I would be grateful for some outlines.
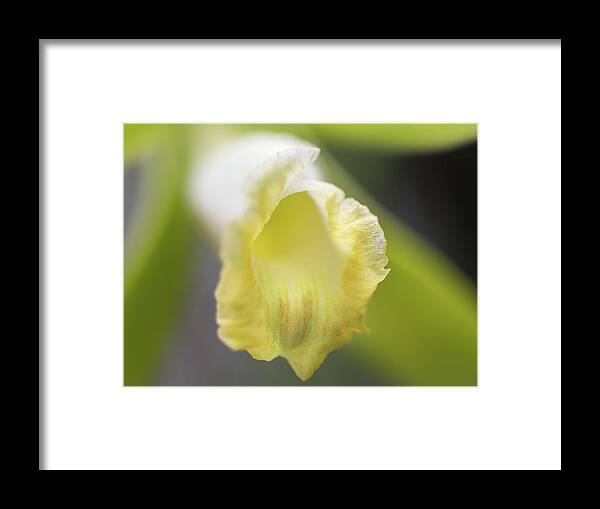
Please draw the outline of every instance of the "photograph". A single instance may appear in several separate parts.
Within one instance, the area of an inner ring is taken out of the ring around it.
[[[561,245],[562,189],[561,38],[549,39],[110,39],[40,39],[39,48],[40,209],[39,470],[215,471],[562,470],[562,334]]]
[[[478,386],[477,332],[478,188],[477,123],[172,124],[123,123],[124,340],[123,386]]]

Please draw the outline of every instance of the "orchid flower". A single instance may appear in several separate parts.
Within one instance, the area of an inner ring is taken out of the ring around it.
[[[377,219],[367,207],[348,197],[338,187],[325,182],[317,161],[320,149],[289,134],[257,133],[230,140],[201,159],[193,177],[191,197],[194,208],[218,241],[222,267],[216,292],[218,336],[232,350],[245,350],[255,359],[269,361],[279,356],[284,357],[301,380],[308,380],[330,352],[344,345],[354,332],[366,332],[364,318],[368,303],[377,286],[388,275],[385,237]]]

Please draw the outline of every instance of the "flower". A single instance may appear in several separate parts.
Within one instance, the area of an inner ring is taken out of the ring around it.
[[[320,180],[322,174],[316,162],[321,150],[291,135],[265,133],[244,136],[220,146],[200,163],[192,187],[192,198],[195,208],[219,241],[222,267],[216,292],[218,336],[232,350],[247,350],[254,359],[269,361],[279,356],[285,358],[300,379],[308,380],[331,352],[346,343],[354,332],[365,332],[364,318],[368,302],[376,287],[388,275],[385,238],[377,218],[369,210],[335,186]]]

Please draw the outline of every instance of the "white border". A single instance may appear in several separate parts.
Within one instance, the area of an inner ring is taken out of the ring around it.
[[[379,45],[150,45],[46,43],[41,50],[44,59],[45,207],[45,466],[52,469],[115,468],[273,469],[560,468],[561,328],[561,57],[560,44],[490,45],[393,44]],[[479,388],[360,388],[282,389],[164,388],[130,389],[122,388],[122,123],[126,121],[221,122],[474,122],[479,122]]]

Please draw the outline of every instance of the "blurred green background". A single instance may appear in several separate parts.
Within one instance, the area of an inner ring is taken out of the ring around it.
[[[477,124],[343,124],[227,125],[125,124],[124,129],[124,224],[125,246],[124,315],[124,385],[400,385],[471,386],[477,384],[477,320],[476,297],[477,257]],[[269,362],[255,361],[245,352],[231,352],[216,336],[214,289],[221,269],[215,247],[188,206],[186,187],[198,153],[209,149],[216,140],[253,131],[289,132],[309,140],[322,149],[319,165],[325,172],[327,179],[370,208],[379,218],[387,239],[390,273],[375,292],[366,318],[370,333],[356,334],[347,345],[331,354],[308,382],[298,380],[283,358]]]

